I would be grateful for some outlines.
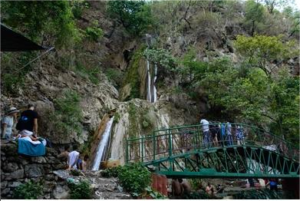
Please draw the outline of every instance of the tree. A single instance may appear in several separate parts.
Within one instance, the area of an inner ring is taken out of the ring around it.
[[[235,44],[237,51],[247,58],[250,64],[262,68],[268,75],[270,70],[266,68],[266,63],[275,60],[279,61],[291,57],[293,57],[296,53],[295,42],[291,41],[284,43],[280,37],[272,36],[256,35],[253,37],[247,37],[242,35],[238,35]]]
[[[248,0],[245,4],[245,25],[250,27],[250,35],[253,37],[259,26],[262,26],[264,21],[264,7],[259,3],[257,3],[253,0]]]
[[[153,21],[152,20],[151,11],[149,6],[143,1],[109,1],[107,10],[109,15],[112,19],[114,19],[124,27],[130,34],[134,35],[138,35],[140,34],[150,26]]]
[[[274,10],[276,7],[279,8],[284,6],[288,4],[286,3],[288,3],[292,0],[259,0],[264,3],[265,3],[266,6],[269,13],[272,14],[274,13]]]
[[[73,44],[75,40],[79,39],[79,33],[75,25],[75,23],[70,2],[66,1],[29,1],[25,2],[19,1],[3,1],[2,4],[2,10],[3,22],[11,27],[16,28],[20,31],[25,34],[32,39],[42,42],[45,38],[50,37],[55,37],[57,46],[67,46]]]
[[[272,132],[278,135],[283,135],[284,139],[288,139],[298,145],[299,145],[299,103],[300,99],[299,92],[299,78],[295,77],[291,77],[287,69],[282,69],[277,77],[276,76],[272,85],[271,92],[269,100],[271,108],[270,112],[273,114],[273,121],[270,127]]]

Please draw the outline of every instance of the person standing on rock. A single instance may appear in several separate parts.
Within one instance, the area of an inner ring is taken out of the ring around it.
[[[22,112],[19,120],[16,127],[18,131],[27,130],[35,133],[35,137],[37,137],[38,129],[38,115],[36,111],[34,111],[34,105],[30,104],[28,105],[28,109]]]
[[[77,165],[80,153],[77,151],[78,147],[76,144],[73,147],[73,151],[68,154],[68,169],[66,170],[77,169]]]
[[[208,148],[210,144],[210,140],[209,129],[209,122],[205,119],[201,119],[200,124],[202,125],[203,135],[203,142],[204,148]]]
[[[2,119],[1,124],[1,130],[2,138],[7,140],[11,139],[12,135],[12,131],[13,127],[16,117],[16,116],[19,111],[15,107],[11,107],[7,112],[4,118]]]

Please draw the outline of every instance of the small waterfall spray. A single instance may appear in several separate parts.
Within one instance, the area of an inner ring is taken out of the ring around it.
[[[147,65],[147,100],[151,102],[152,97],[151,90],[151,78],[150,67],[150,63],[148,59],[145,61],[147,62],[146,67]]]
[[[151,76],[151,73],[150,62],[147,57],[146,61],[147,73],[147,99],[148,101],[153,103],[157,101],[157,90],[155,84],[157,77],[157,64],[154,65],[154,76]]]
[[[96,156],[94,160],[93,167],[92,165],[92,170],[95,171],[99,170],[100,164],[102,158],[104,153],[107,146],[111,131],[113,121],[114,117],[113,117],[107,122],[105,130],[103,134],[100,142],[98,146]]]
[[[153,87],[153,102],[156,102],[157,100],[157,92],[155,84],[156,83],[157,75],[157,65],[155,62],[154,72]]]

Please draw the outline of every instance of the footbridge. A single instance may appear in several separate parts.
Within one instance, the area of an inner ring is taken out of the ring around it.
[[[231,127],[225,124],[212,124],[207,139],[204,135],[201,125],[191,125],[155,130],[151,135],[143,136],[136,138],[130,138],[126,140],[126,162],[141,162],[147,167],[153,169],[159,174],[163,174],[170,178],[234,178],[299,178],[299,147],[293,147],[291,143],[262,129],[254,126],[243,124],[231,124]]]

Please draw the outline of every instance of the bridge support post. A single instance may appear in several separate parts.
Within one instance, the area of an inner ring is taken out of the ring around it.
[[[299,187],[300,179],[298,178],[289,178],[287,179],[283,179],[282,182],[282,189],[288,191],[290,191],[294,192],[294,193],[296,197],[292,199],[299,199]]]

